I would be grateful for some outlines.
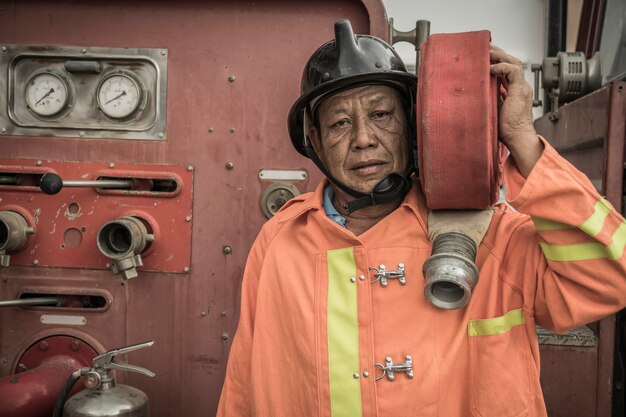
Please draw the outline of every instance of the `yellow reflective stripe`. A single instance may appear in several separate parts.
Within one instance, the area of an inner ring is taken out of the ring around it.
[[[537,217],[531,217],[537,231],[565,230],[574,228],[571,226],[566,224],[545,219]]]
[[[622,222],[613,234],[611,242],[608,246],[603,245],[600,243],[585,243],[565,245],[553,245],[545,243],[539,243],[546,259],[554,261],[578,261],[604,258],[614,260],[622,256],[626,242],[626,224]]]
[[[597,236],[602,230],[604,226],[605,221],[612,209],[611,205],[604,198],[600,198],[594,206],[594,213],[584,222],[578,228],[583,231],[589,235],[593,237]]]
[[[468,323],[468,336],[483,336],[501,334],[509,331],[512,327],[524,324],[525,320],[523,314],[522,309],[515,309],[517,310],[512,310],[501,316],[493,318],[476,320],[470,320]]]
[[[355,379],[353,375],[359,372],[359,344],[357,298],[357,284],[349,279],[356,276],[356,264],[354,258],[353,248],[345,248],[327,252],[328,270],[328,294],[327,321],[331,415],[335,417],[361,416],[362,412],[360,386],[359,379]]]
[[[602,230],[607,217],[613,208],[607,200],[601,197],[594,206],[594,211],[592,215],[580,225],[578,227],[580,230],[593,237],[597,236]],[[537,231],[567,230],[573,228],[571,225],[537,217],[531,217]]]

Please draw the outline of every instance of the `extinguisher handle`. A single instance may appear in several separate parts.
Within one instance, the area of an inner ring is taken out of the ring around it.
[[[113,369],[123,371],[128,371],[133,372],[140,373],[149,377],[153,377],[157,374],[145,368],[134,365],[128,364],[120,364],[115,362],[111,362],[108,369]]]
[[[92,361],[92,365],[94,369],[113,369],[123,371],[128,371],[140,373],[150,377],[155,377],[154,373],[144,368],[129,364],[123,364],[115,362],[114,360],[117,355],[125,354],[137,350],[152,346],[155,341],[150,341],[141,343],[109,351],[95,357]]]

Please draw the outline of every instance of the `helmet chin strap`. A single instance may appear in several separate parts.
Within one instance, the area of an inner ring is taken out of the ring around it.
[[[366,207],[392,202],[403,198],[408,192],[411,186],[410,177],[413,170],[409,169],[405,176],[396,173],[392,173],[383,178],[374,188],[372,192],[368,194],[351,189],[340,182],[333,177],[323,164],[311,146],[310,145],[305,148],[308,156],[329,180],[343,191],[355,198],[355,199],[345,204],[343,208],[350,214],[356,211]]]

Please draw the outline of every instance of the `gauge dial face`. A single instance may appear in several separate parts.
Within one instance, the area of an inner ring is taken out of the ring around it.
[[[41,73],[34,76],[28,81],[25,94],[27,104],[32,111],[41,116],[52,116],[60,112],[66,105],[68,101],[68,87],[65,81],[57,75],[52,73]]]
[[[126,118],[135,112],[139,106],[141,99],[142,91],[137,82],[127,75],[121,74],[118,74],[107,77],[100,85],[97,94],[98,103],[101,110],[108,116],[115,119],[122,119]]]

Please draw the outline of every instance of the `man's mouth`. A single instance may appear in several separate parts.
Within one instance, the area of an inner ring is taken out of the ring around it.
[[[383,168],[387,163],[381,160],[367,160],[369,161],[364,161],[356,163],[351,169],[351,170],[356,172],[361,175],[367,175],[374,174],[378,172],[383,169]]]

